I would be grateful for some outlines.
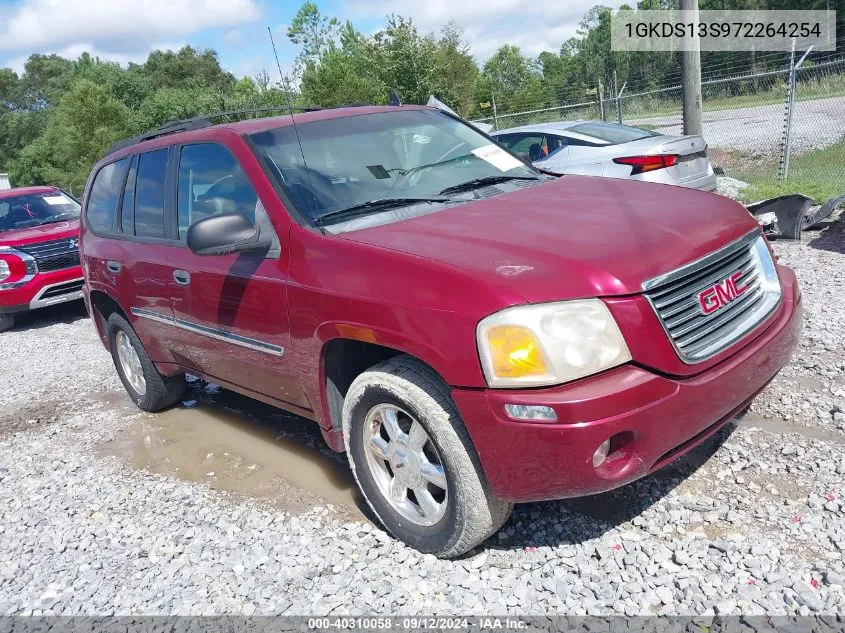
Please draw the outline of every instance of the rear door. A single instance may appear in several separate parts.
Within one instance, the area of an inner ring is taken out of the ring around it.
[[[271,225],[253,184],[234,155],[221,143],[204,142],[180,146],[176,182],[176,228],[181,247],[173,251],[170,260],[173,276],[170,280],[173,312],[188,355],[203,374],[294,404],[307,407],[287,352],[290,346],[287,303],[287,257]],[[275,245],[267,255],[239,254],[220,256],[199,256],[188,250],[185,240],[189,227],[197,221],[223,213],[239,213],[261,226],[262,234],[271,234]]]
[[[115,300],[126,313],[151,358],[158,363],[182,363],[185,359],[178,331],[173,327],[167,280],[170,274],[166,261],[175,241],[167,229],[167,196],[169,149],[163,148],[124,158],[102,167],[95,176],[86,201],[83,238],[81,246],[86,275],[90,290],[103,292]]]
[[[525,132],[523,133],[513,133],[497,136],[496,140],[511,151],[527,161],[532,162],[538,161],[543,159],[548,155],[549,150],[545,134],[534,132]]]
[[[172,177],[170,164],[172,149],[166,147],[142,153],[134,157],[127,178],[121,205],[119,224],[122,237],[122,255],[119,274],[122,286],[122,294],[128,298],[127,306],[132,316],[135,329],[148,351],[152,348],[158,350],[159,358],[153,357],[153,361],[183,363],[186,359],[178,329],[172,325],[172,311],[169,294],[169,280],[171,276],[171,267],[168,261],[177,241],[169,228],[169,209],[172,203],[167,194]]]

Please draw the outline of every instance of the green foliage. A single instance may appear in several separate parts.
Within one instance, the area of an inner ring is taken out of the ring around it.
[[[841,166],[845,164],[845,140],[826,148],[793,155],[790,160],[789,177],[786,181],[753,173],[747,177],[740,173],[734,175],[748,181],[750,186],[741,192],[742,198],[748,202],[799,192],[812,198],[820,205],[833,197],[842,193],[842,171]],[[769,173],[777,173],[773,168]]]
[[[287,104],[287,97],[278,89],[269,87],[269,81],[263,80],[261,84],[249,78],[238,81],[220,67],[215,51],[200,51],[187,46],[178,51],[153,51],[144,64],[131,64],[126,68],[111,62],[104,62],[85,53],[73,61],[54,55],[32,55],[26,63],[24,73],[19,77],[9,69],[0,69],[0,168],[8,169],[14,185],[56,184],[81,193],[91,166],[118,140],[159,126],[168,121],[228,109]]]
[[[364,103],[385,103],[388,97],[388,88],[378,78],[362,72],[358,62],[359,56],[351,57],[337,49],[333,49],[323,56],[321,63],[309,62],[302,76],[301,89],[304,103],[326,107],[334,107],[345,104]]]
[[[312,2],[306,1],[300,8],[287,30],[287,37],[295,44],[301,46],[301,51],[298,60],[301,65],[318,60],[334,46],[334,41],[338,37],[339,21],[335,18],[329,18],[321,14],[318,7]]]
[[[221,68],[215,50],[198,51],[190,46],[185,46],[177,52],[169,51],[153,51],[141,69],[142,74],[149,78],[153,89],[170,88],[208,88],[224,91],[231,89],[235,82],[234,76]]]
[[[134,115],[130,131],[137,134],[155,128],[164,122],[188,118],[224,110],[224,101],[222,95],[211,90],[196,88],[173,88],[169,87],[158,90],[143,102]]]
[[[11,176],[15,182],[52,183],[76,191],[82,191],[91,167],[103,154],[108,147],[127,135],[130,119],[130,110],[109,94],[106,89],[85,79],[76,82],[70,90],[63,95],[43,134],[25,147],[11,165]]]

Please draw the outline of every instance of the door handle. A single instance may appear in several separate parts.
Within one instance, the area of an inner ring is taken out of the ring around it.
[[[182,270],[173,270],[173,277],[176,283],[183,286],[189,286],[191,279],[190,273],[186,271]]]
[[[122,266],[120,262],[109,260],[106,265],[107,265],[107,269],[111,272],[116,274],[121,272]]]

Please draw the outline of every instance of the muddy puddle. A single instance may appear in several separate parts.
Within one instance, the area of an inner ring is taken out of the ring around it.
[[[797,434],[806,438],[845,444],[845,435],[839,432],[817,427],[813,427],[794,424],[782,419],[764,418],[748,412],[744,417],[735,419],[736,426],[742,428],[754,427],[770,433],[781,434]]]
[[[295,513],[302,512],[319,505],[331,504],[348,519],[366,518],[362,510],[365,506],[344,456],[332,452],[323,441],[316,423],[197,380],[192,384],[181,405],[158,414],[146,414],[134,421],[123,434],[102,445],[104,454],[121,457],[137,468],[194,482],[204,482],[219,490],[265,501],[282,510]],[[109,392],[93,396],[111,408],[125,408],[137,411],[124,392]]]

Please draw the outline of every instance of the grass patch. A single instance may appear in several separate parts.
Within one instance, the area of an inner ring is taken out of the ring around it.
[[[845,140],[823,149],[815,150],[799,155],[793,155],[790,160],[789,176],[787,180],[780,180],[773,176],[750,173],[744,175],[741,171],[730,174],[748,182],[750,186],[742,192],[742,199],[747,202],[775,197],[793,193],[801,193],[813,198],[817,203],[823,203],[835,196],[845,192]],[[773,165],[769,173],[776,174],[778,169]]]
[[[785,75],[756,89],[752,88],[751,79],[739,77],[733,87],[740,90],[740,94],[730,94],[729,90],[722,85],[716,87],[703,85],[702,108],[704,113],[769,105],[784,105],[787,92]],[[682,94],[679,88],[669,94],[638,97],[634,95],[622,99],[623,120],[638,119],[680,114],[682,110]],[[845,74],[841,74],[816,77],[802,73],[799,77],[796,94],[796,102],[813,101],[813,100],[845,96]]]

